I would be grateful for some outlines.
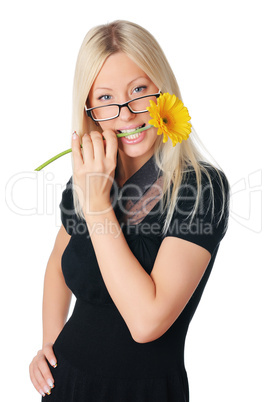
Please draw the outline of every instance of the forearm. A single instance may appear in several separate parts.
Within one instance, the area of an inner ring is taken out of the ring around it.
[[[71,291],[66,285],[61,269],[55,266],[55,262],[50,256],[47,266],[44,280],[43,303],[42,313],[43,319],[43,346],[48,343],[53,343],[62,329],[66,321],[68,314],[71,298]]]
[[[112,208],[106,213],[94,215],[90,214],[86,215],[86,220],[88,228],[102,276],[109,292],[115,304],[120,312],[133,336],[137,338],[142,331],[142,327],[151,313],[155,304],[156,290],[155,285],[151,277],[143,268],[130,249],[122,232],[113,209]],[[99,230],[101,226],[104,230]]]

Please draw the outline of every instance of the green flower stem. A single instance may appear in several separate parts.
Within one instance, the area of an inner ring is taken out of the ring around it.
[[[151,128],[152,126],[153,128],[153,125],[149,125],[144,127],[143,127],[139,129],[132,131],[134,132],[128,133],[121,133],[117,134],[117,137],[122,137],[135,134],[140,132],[145,131]]]
[[[69,149],[58,154],[47,161],[35,169],[35,171],[39,171],[54,161],[62,156],[72,152],[72,148]],[[117,137],[122,137],[130,135],[141,132],[147,130],[152,127],[154,127],[151,125],[149,125],[144,127],[133,131],[134,132],[128,133],[121,133],[117,134]],[[82,149],[82,144],[81,147]],[[104,137],[103,139],[105,139]]]
[[[62,156],[67,154],[71,152],[72,152],[72,148],[69,149],[58,154],[41,165],[35,169],[35,171],[39,171],[45,167],[49,164],[51,163]],[[82,145],[81,146],[82,148]]]

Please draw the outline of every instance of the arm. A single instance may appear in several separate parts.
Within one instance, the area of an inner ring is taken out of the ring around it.
[[[46,360],[47,359],[52,366],[56,367],[57,360],[53,350],[53,344],[59,333],[63,327],[67,317],[71,299],[71,292],[66,286],[61,269],[61,257],[69,241],[70,237],[62,225],[59,231],[51,254],[49,258],[45,274],[43,300],[43,343],[42,348],[33,359],[29,367],[30,377],[33,384],[36,389],[41,395],[50,394],[50,390],[53,386],[54,380]]]
[[[71,292],[66,284],[62,273],[61,264],[61,257],[69,241],[70,237],[63,226],[62,224],[61,227],[56,238],[55,244],[47,264],[44,281],[43,302],[43,346],[49,343],[53,343],[62,329],[66,321],[71,300]]]
[[[178,238],[168,237],[163,240],[157,255],[151,275],[146,272],[132,253],[122,232],[113,209],[110,207],[108,212],[96,215],[88,214],[86,218],[88,228],[102,275],[108,290],[113,300],[125,321],[134,340],[140,343],[153,341],[163,335],[178,317],[189,300],[203,275],[210,259],[210,253],[202,247]],[[100,232],[92,231],[94,223],[103,224],[105,230]],[[108,220],[109,225],[105,225]],[[119,236],[116,234],[120,231]]]

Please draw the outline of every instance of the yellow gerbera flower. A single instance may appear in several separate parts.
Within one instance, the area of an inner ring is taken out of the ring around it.
[[[163,134],[163,143],[167,142],[169,136],[172,142],[172,145],[175,146],[177,142],[181,143],[183,139],[184,140],[188,139],[191,129],[192,125],[188,121],[192,118],[189,116],[188,109],[184,106],[183,102],[174,95],[170,95],[169,93],[164,93],[159,96],[157,103],[157,105],[154,101],[150,101],[150,107],[147,108],[152,118],[148,123],[158,128],[157,136]]]

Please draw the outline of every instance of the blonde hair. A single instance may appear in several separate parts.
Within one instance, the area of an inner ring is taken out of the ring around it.
[[[118,52],[123,52],[135,62],[149,77],[156,86],[163,92],[168,92],[175,95],[182,100],[178,84],[171,68],[159,44],[149,32],[135,23],[121,20],[92,28],[85,36],[78,55],[75,72],[73,90],[73,101],[72,130],[77,132],[81,136],[86,132],[93,130],[101,131],[100,127],[95,124],[86,114],[84,108],[92,85],[106,59],[111,55]],[[199,140],[193,127],[189,139],[173,147],[170,140],[166,143],[162,143],[162,136],[158,136],[154,146],[154,155],[156,164],[163,172],[163,198],[168,209],[162,232],[166,235],[177,201],[179,188],[189,167],[195,171],[197,186],[197,198],[191,216],[191,220],[197,209],[201,193],[201,172],[206,174],[212,191],[212,180],[208,170],[202,162],[206,160],[195,144],[195,140]],[[77,216],[83,218],[83,212],[77,196],[74,182],[74,206]],[[218,175],[222,185],[222,180],[220,174]],[[171,192],[170,185],[174,184]],[[218,173],[219,169],[213,166]]]

